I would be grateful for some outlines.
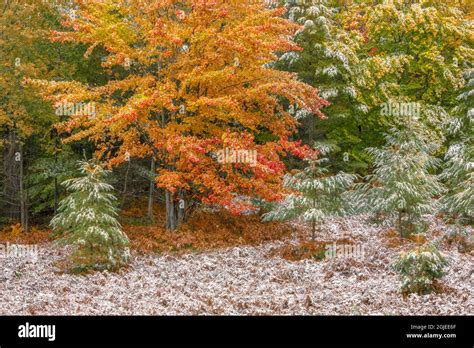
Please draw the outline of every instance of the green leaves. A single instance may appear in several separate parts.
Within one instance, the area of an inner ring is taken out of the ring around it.
[[[452,2],[448,5],[442,2],[423,2],[415,4],[397,1],[389,3],[380,2],[369,5],[364,2],[352,2],[343,6],[340,2],[325,1],[316,3],[289,3],[289,18],[304,26],[294,38],[304,51],[284,54],[276,66],[297,73],[301,79],[319,89],[320,95],[330,101],[331,105],[323,110],[329,119],[301,126],[303,132],[314,135],[312,140],[325,140],[338,145],[342,152],[334,160],[336,168],[366,173],[369,160],[364,154],[364,148],[378,146],[383,143],[383,134],[390,128],[402,121],[392,115],[381,115],[379,106],[392,100],[400,100],[419,103],[424,114],[421,120],[439,133],[439,123],[446,121],[455,99],[455,91],[462,85],[461,68],[473,60],[473,27],[465,5]],[[344,161],[344,152],[357,161]]]
[[[445,165],[440,177],[448,187],[448,192],[441,200],[442,210],[451,217],[464,222],[472,222],[474,214],[474,123],[474,69],[468,69],[465,74],[466,80],[466,85],[462,90],[458,98],[459,104],[453,111],[454,116],[450,121],[446,123],[446,131],[450,139],[450,143],[445,155]]]

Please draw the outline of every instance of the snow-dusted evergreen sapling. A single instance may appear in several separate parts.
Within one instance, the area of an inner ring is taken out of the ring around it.
[[[355,175],[347,174],[341,172],[335,175],[329,175],[328,169],[321,166],[329,160],[326,158],[307,158],[308,166],[300,172],[294,175],[287,174],[284,179],[284,185],[288,190],[293,191],[280,202],[269,212],[263,215],[263,221],[282,220],[298,220],[311,224],[311,232],[312,240],[314,240],[318,226],[323,223],[328,218],[341,215],[345,212],[346,207],[342,195],[352,184],[355,179]],[[329,147],[320,145],[318,149],[321,155],[326,155],[329,151]]]
[[[448,133],[452,140],[445,155],[445,167],[441,175],[442,180],[446,183],[448,190],[447,194],[441,199],[442,206],[442,210],[459,221],[465,223],[472,223],[474,214],[474,69],[471,69],[466,72],[466,77],[467,83],[462,93],[458,98],[459,104],[454,111],[455,116],[449,123],[447,129]]]
[[[438,147],[425,138],[426,130],[421,122],[411,122],[408,118],[405,125],[399,128],[392,128],[386,136],[386,145],[382,148],[369,148],[368,152],[374,157],[374,172],[366,177],[367,183],[358,186],[356,197],[359,202],[364,204],[365,208],[376,217],[386,224],[397,226],[401,238],[411,233],[421,232],[424,225],[422,217],[425,214],[434,213],[437,207],[435,197],[443,192],[444,188],[439,182],[437,176],[429,171],[438,165],[438,160],[431,154]]]
[[[80,269],[114,269],[127,262],[129,257],[128,239],[117,220],[116,198],[112,192],[114,188],[103,180],[108,173],[100,165],[85,161],[80,163],[80,171],[84,176],[67,180],[63,184],[70,193],[68,197],[62,200],[59,205],[59,213],[52,219],[51,224],[53,230],[61,235],[60,241],[66,244],[71,244],[76,247],[73,257],[75,265]]]
[[[415,247],[407,252],[402,252],[397,255],[392,266],[395,271],[399,272],[401,280],[401,291],[406,294],[410,293],[425,294],[433,290],[434,281],[441,278],[444,274],[444,267],[448,265],[448,260],[437,248],[434,244],[430,243],[424,245]]]

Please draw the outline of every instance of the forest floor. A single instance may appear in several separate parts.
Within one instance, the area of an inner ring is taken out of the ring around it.
[[[13,257],[1,258],[0,277],[0,315],[275,315],[474,315],[474,251],[461,253],[456,243],[441,242],[439,249],[449,257],[450,264],[437,292],[422,296],[414,295],[403,297],[399,291],[399,277],[389,268],[394,256],[399,250],[407,250],[419,241],[406,239],[401,243],[394,230],[368,225],[363,217],[334,219],[318,232],[318,239],[327,241],[340,240],[363,246],[363,254],[356,257],[339,257],[321,259],[304,258],[296,261],[282,257],[282,251],[288,251],[288,245],[297,249],[300,240],[309,239],[309,230],[300,225],[294,225],[286,232],[277,233],[277,238],[230,246],[215,245],[208,250],[197,250],[192,246],[181,252],[144,252],[134,249],[130,266],[117,272],[99,272],[82,275],[75,275],[63,272],[58,265],[69,253],[68,248],[59,247],[50,242],[38,244],[38,260]],[[447,225],[432,217],[426,239],[431,240],[441,237]],[[191,241],[178,245],[193,246]]]

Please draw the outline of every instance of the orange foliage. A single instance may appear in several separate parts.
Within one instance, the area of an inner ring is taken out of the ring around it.
[[[20,224],[16,224],[3,228],[0,232],[0,243],[4,243],[8,242],[10,243],[25,244],[38,244],[50,241],[51,240],[49,236],[51,232],[50,230],[45,230],[32,227],[28,233],[24,233],[22,228]]]
[[[418,245],[423,245],[426,241],[426,237],[422,234],[414,234],[410,235],[406,238],[400,239],[400,233],[394,229],[389,229],[382,234],[382,238],[386,241],[386,245],[390,248],[397,248],[401,246],[414,243]]]
[[[167,231],[159,224],[152,226],[140,226],[124,225],[124,229],[130,239],[132,248],[142,252],[170,252],[183,253],[187,251],[200,251],[242,245],[256,245],[265,241],[278,240],[291,234],[291,228],[286,224],[277,222],[261,223],[259,216],[254,215],[237,217],[226,211],[212,212],[199,211],[194,214],[187,223],[180,226],[179,230],[173,232]]]
[[[282,99],[323,118],[320,109],[329,103],[320,97],[316,89],[298,80],[295,74],[272,69],[267,65],[277,59],[276,54],[301,49],[289,38],[299,29],[298,25],[283,18],[284,8],[272,9],[266,7],[263,1],[245,1],[147,0],[123,2],[85,0],[80,3],[76,18],[67,17],[63,23],[69,30],[51,33],[53,40],[61,42],[81,42],[92,50],[101,44],[108,52],[102,66],[113,76],[112,68],[129,70],[122,79],[112,78],[105,86],[90,86],[75,82],[31,82],[42,86],[44,96],[54,102],[92,101],[98,104],[96,116],[74,115],[58,127],[62,130],[71,133],[68,141],[88,138],[98,144],[97,156],[105,159],[110,166],[120,165],[129,157],[140,158],[154,156],[158,165],[157,185],[173,193],[179,189],[188,197],[206,203],[225,205],[236,212],[250,208],[249,204],[235,204],[234,193],[272,200],[280,199],[281,181],[285,168],[281,159],[288,154],[302,157],[311,152],[309,148],[291,140],[291,136],[296,130],[297,122],[281,103]],[[215,154],[226,148],[241,149],[258,153],[256,163],[221,163]],[[271,135],[266,142],[256,139],[259,135]]]
[[[286,244],[278,249],[272,251],[271,256],[280,256],[288,260],[293,261],[297,261],[305,259],[311,259],[320,260],[324,259],[326,250],[326,242],[320,241],[300,241],[298,245]]]

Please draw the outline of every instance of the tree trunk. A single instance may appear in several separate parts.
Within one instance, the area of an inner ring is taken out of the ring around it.
[[[29,196],[30,178],[27,172],[26,177],[26,187],[24,191],[25,193],[24,205],[25,209],[25,224],[24,231],[27,232],[29,231]]]
[[[20,146],[19,157],[19,179],[20,201],[20,219],[21,225],[24,231],[28,231],[27,217],[26,198],[24,183],[24,167],[23,152],[23,148],[24,147]]]
[[[402,213],[400,210],[398,213],[398,225],[400,237],[400,240],[403,240],[403,236],[402,223]]]
[[[123,208],[126,202],[126,198],[128,182],[130,168],[131,164],[131,160],[129,158],[125,176],[124,183],[124,187],[122,193],[122,200],[121,207]]]
[[[186,209],[183,191],[181,189],[179,192],[179,196],[177,216],[177,226],[181,225],[181,223],[183,223],[185,216],[185,209]]]
[[[312,178],[314,181],[317,177],[316,171],[315,162],[311,162],[311,170]],[[313,242],[315,240],[316,222],[313,218],[312,223],[312,234],[311,238]],[[312,205],[312,209],[316,208],[316,192],[313,192]]]
[[[312,148],[313,148],[314,142],[314,136],[316,123],[315,120],[315,116],[311,115],[309,116],[308,135],[308,145]]]
[[[59,188],[57,177],[55,177],[54,180],[54,215],[56,215],[58,210],[59,192],[58,194]]]
[[[5,216],[14,220],[20,220],[20,211],[19,204],[20,200],[19,193],[19,177],[18,173],[19,169],[19,157],[17,156],[18,148],[17,150],[16,135],[13,129],[7,129],[5,136],[5,143],[3,157],[3,198],[6,203],[5,206]]]
[[[56,215],[57,214],[59,198],[59,188],[57,176],[58,168],[58,157],[57,153],[58,149],[58,135],[56,132],[55,136],[55,140],[54,159],[55,167],[54,188],[54,215]]]
[[[153,209],[153,201],[155,181],[154,179],[155,169],[155,159],[153,156],[151,162],[150,170],[153,176],[150,180],[149,190],[148,205],[148,209],[147,216],[150,220],[154,220]]]
[[[166,190],[165,194],[166,206],[166,229],[172,231],[176,230],[176,220],[174,202],[174,195],[170,191]]]

